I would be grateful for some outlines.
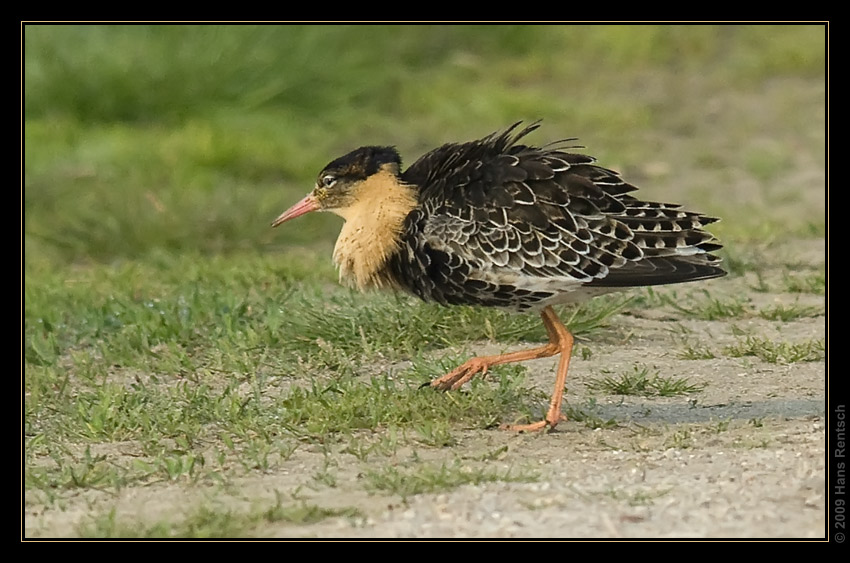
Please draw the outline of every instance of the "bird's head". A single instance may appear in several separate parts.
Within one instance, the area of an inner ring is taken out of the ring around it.
[[[366,146],[357,149],[329,163],[318,175],[315,187],[307,196],[284,212],[273,221],[272,227],[276,227],[284,222],[312,211],[331,211],[346,218],[346,211],[360,201],[362,193],[369,180],[388,176],[397,182],[401,164],[399,153],[392,147]]]

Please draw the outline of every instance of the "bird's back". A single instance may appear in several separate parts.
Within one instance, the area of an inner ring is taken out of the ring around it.
[[[426,300],[450,304],[476,304],[522,310],[584,299],[621,288],[676,283],[718,277],[725,274],[713,252],[722,246],[703,227],[717,219],[681,209],[678,205],[642,201],[629,194],[637,189],[621,179],[617,173],[594,164],[592,156],[565,152],[564,141],[538,148],[517,142],[537,127],[536,123],[517,131],[518,123],[509,129],[469,143],[445,145],[423,156],[402,174],[403,181],[418,188],[418,205],[405,219],[398,252],[387,265],[401,285]]]

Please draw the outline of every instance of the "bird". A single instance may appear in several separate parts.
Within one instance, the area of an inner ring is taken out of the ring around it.
[[[394,146],[363,146],[330,162],[322,169],[311,192],[272,221],[272,228],[312,211],[330,211],[345,219],[332,254],[341,282],[363,291],[374,288],[401,291],[444,306],[469,305],[540,314],[549,342],[528,350],[471,358],[457,368],[423,385],[439,390],[457,390],[476,375],[485,375],[492,366],[560,355],[553,392],[544,419],[528,424],[501,425],[506,429],[521,432],[553,430],[562,419],[561,406],[574,338],[552,306],[581,302],[600,295],[629,288],[705,280],[726,275],[716,251],[722,248],[720,241],[703,227],[719,219],[683,209],[681,205],[641,200],[632,194],[638,189],[612,170],[599,165],[569,138],[537,146],[524,141],[542,122],[517,123],[473,141],[445,144],[426,153],[403,171],[400,153]]]

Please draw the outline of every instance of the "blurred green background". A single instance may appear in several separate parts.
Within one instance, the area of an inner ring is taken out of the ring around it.
[[[679,199],[730,219],[719,227],[722,235],[745,238],[764,221],[760,208],[793,198],[793,187],[777,187],[774,178],[799,164],[823,168],[825,30],[822,26],[476,25],[26,25],[24,31],[24,243],[26,268],[145,259],[153,253],[228,254],[314,247],[324,253],[332,244],[340,220],[326,215],[304,217],[296,224],[272,231],[268,222],[311,188],[316,174],[328,161],[362,144],[395,144],[409,163],[427,150],[445,142],[473,139],[520,120],[544,119],[543,128],[530,140],[540,143],[575,135],[605,165],[621,170],[652,199]],[[787,215],[776,220],[795,232],[823,233],[823,217]]]

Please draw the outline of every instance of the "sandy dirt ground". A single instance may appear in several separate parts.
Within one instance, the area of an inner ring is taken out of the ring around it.
[[[29,537],[77,535],[80,524],[95,513],[111,510],[143,521],[172,520],[203,503],[246,511],[273,504],[280,493],[291,503],[304,503],[330,509],[356,507],[358,515],[326,518],[314,524],[263,523],[254,533],[262,537],[374,538],[614,538],[649,537],[820,538],[825,534],[825,360],[776,364],[751,356],[697,360],[680,358],[682,335],[717,352],[741,339],[741,332],[780,341],[795,342],[826,337],[824,315],[778,323],[756,317],[708,321],[683,318],[667,310],[637,309],[614,316],[609,327],[581,343],[593,349],[589,358],[575,353],[568,384],[567,403],[615,425],[595,429],[580,421],[565,421],[551,433],[519,434],[497,430],[470,430],[459,433],[457,443],[447,448],[400,448],[393,456],[370,456],[364,461],[341,451],[332,456],[333,485],[317,486],[315,475],[328,469],[327,452],[305,445],[275,471],[238,478],[225,487],[161,483],[109,492],[89,491],[67,494],[60,503],[27,505],[24,530]],[[371,470],[408,462],[413,455],[423,464],[459,463],[505,474],[534,473],[534,482],[491,482],[405,497],[371,490],[363,477]],[[625,373],[638,362],[667,377],[682,377],[706,387],[701,392],[668,398],[606,395],[590,391],[586,385],[606,373]],[[802,240],[771,250],[779,264],[794,256],[800,263],[815,266],[824,262],[824,241]],[[779,304],[824,307],[824,296],[811,294],[749,293],[755,307]],[[555,358],[528,362],[529,382],[548,393],[552,382]],[[720,298],[745,291],[756,281],[745,276],[709,281],[711,295]],[[480,353],[499,352],[505,348],[492,342],[469,347]]]

